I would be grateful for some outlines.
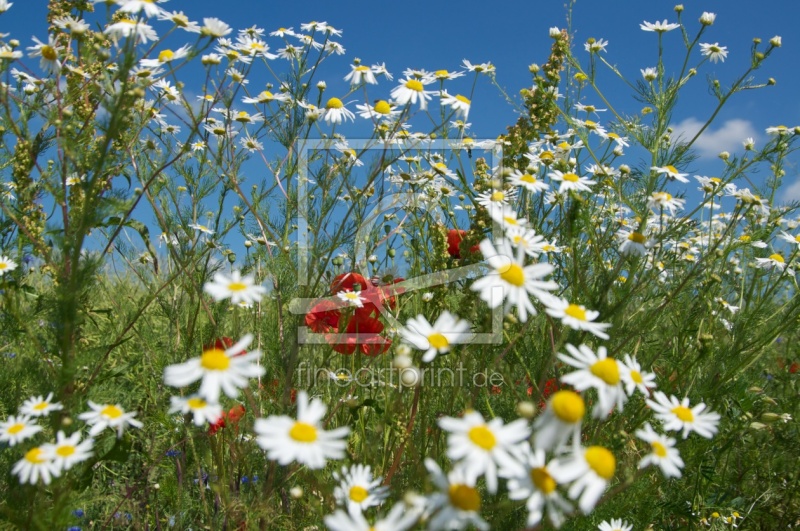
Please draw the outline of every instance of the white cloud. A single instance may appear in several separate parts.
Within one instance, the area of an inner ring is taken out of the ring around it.
[[[784,188],[781,199],[784,203],[788,203],[792,201],[800,201],[800,178],[797,178],[792,184],[785,188]]]
[[[749,137],[758,140],[758,134],[751,121],[740,119],[729,119],[716,128],[709,126],[695,142],[692,146],[701,157],[716,157],[721,151],[737,152],[743,149],[743,141]],[[674,138],[681,138],[685,141],[689,141],[700,130],[704,123],[693,117],[690,117],[672,126]]]

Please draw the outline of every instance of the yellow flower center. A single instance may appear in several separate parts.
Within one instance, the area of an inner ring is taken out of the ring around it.
[[[247,285],[241,282],[233,282],[228,285],[228,289],[233,292],[238,292],[243,291],[247,289]]]
[[[556,147],[561,150],[566,150],[570,149],[571,146],[565,141],[563,141],[556,146]]]
[[[56,454],[61,457],[65,458],[73,455],[76,451],[75,447],[70,445],[65,445],[57,448],[56,450]]]
[[[174,52],[171,50],[167,49],[162,51],[161,51],[158,56],[158,60],[163,63],[172,61],[174,57]]]
[[[295,422],[289,432],[289,436],[295,441],[303,443],[311,443],[317,440],[317,430],[313,425],[302,422]]]
[[[531,469],[530,476],[533,483],[538,490],[546,495],[549,494],[555,490],[557,485],[556,482],[549,473],[545,466]]]
[[[683,422],[693,422],[694,418],[692,411],[688,408],[684,406],[677,406],[671,410],[673,414],[675,414],[677,418]]]
[[[555,158],[554,157],[553,153],[549,151],[544,151],[539,155],[539,159],[543,161],[551,161]]]
[[[41,402],[37,404],[31,408],[37,411],[42,411],[46,409],[49,405],[49,403],[47,402]],[[3,268],[1,267],[0,267],[1,270]]]
[[[7,269],[8,267],[7,263],[4,262],[0,262],[0,271]]]
[[[384,100],[380,100],[375,104],[374,109],[375,112],[386,115],[390,113],[391,107],[388,102]]]
[[[573,391],[567,390],[562,390],[555,393],[552,398],[550,405],[554,413],[561,421],[573,424],[578,422],[585,416],[585,404],[580,395]]]
[[[356,503],[360,503],[368,497],[368,492],[365,488],[356,485],[350,488],[349,493],[349,498]]]
[[[107,405],[100,411],[101,415],[109,418],[114,419],[121,417],[123,415],[123,411],[118,407],[114,405]]]
[[[250,121],[251,118],[249,114],[245,111],[239,111],[236,116],[236,120],[242,122],[246,122]]]
[[[57,58],[57,52],[52,46],[46,45],[41,47],[41,56],[45,59],[49,61],[55,61]]]
[[[587,318],[585,309],[577,305],[573,304],[569,304],[567,308],[564,311],[565,315],[571,317],[580,321],[587,321]]]
[[[7,429],[7,432],[13,435],[15,435],[19,433],[24,430],[25,426],[25,424],[20,423],[16,423]]]
[[[651,442],[651,447],[654,454],[661,458],[667,457],[667,451],[664,445],[657,441]]]
[[[521,287],[524,285],[524,271],[522,267],[516,264],[512,263],[499,269],[500,277],[505,281],[514,286]]]
[[[455,96],[455,99],[467,105],[471,105],[471,101],[467,98],[462,95],[459,94]]]
[[[579,176],[573,173],[565,173],[562,178],[566,181],[573,182],[578,182],[579,180]]]
[[[223,371],[227,370],[230,364],[230,360],[224,350],[213,348],[215,349],[205,350],[202,354],[200,363],[203,368],[207,370]]]
[[[449,77],[449,72],[446,70],[439,70],[435,71],[435,76],[440,79],[447,78]]]
[[[462,484],[454,484],[449,487],[448,493],[450,502],[454,507],[463,511],[474,512],[479,511],[481,504],[480,496],[476,489]]]
[[[667,170],[671,173],[675,173],[675,174],[679,173],[677,169],[673,166],[672,165],[668,165],[664,167]]]
[[[360,65],[353,69],[357,72],[366,72],[370,71],[370,68],[364,65]]]
[[[522,182],[530,183],[533,184],[537,182],[537,179],[530,174],[525,173],[518,179]]]
[[[340,99],[333,97],[335,98],[330,98],[326,104],[326,109],[340,109],[344,106],[343,105],[342,101]]]
[[[777,253],[776,253],[769,256],[769,259],[782,264],[786,262],[785,261],[782,255]]]
[[[613,454],[606,448],[599,446],[590,446],[585,451],[584,456],[591,469],[600,477],[606,480],[610,480],[614,474],[616,466],[616,460]]]
[[[492,431],[486,425],[474,426],[469,430],[468,435],[469,439],[476,445],[485,450],[490,451],[496,444],[496,439]]]
[[[496,191],[492,193],[490,197],[491,201],[496,202],[500,202],[504,200],[505,198],[505,194],[501,191]]]
[[[206,401],[200,398],[194,397],[196,398],[191,398],[187,401],[187,405],[192,409],[201,409],[205,407],[206,407],[207,403]]]
[[[418,92],[422,92],[423,90],[423,86],[421,82],[417,80],[410,80],[405,83],[405,87],[411,90]]]
[[[639,371],[631,370],[630,373],[631,380],[637,384],[643,384],[644,382],[640,372]]]
[[[596,129],[597,125],[596,122],[590,120],[586,120],[584,123],[585,127],[589,129]]]
[[[258,98],[260,102],[271,101],[274,97],[274,95],[269,91],[263,91],[259,94]]]
[[[605,358],[593,364],[590,369],[591,373],[602,380],[607,384],[612,386],[618,384],[620,380],[619,369],[616,360],[609,358]]]
[[[629,234],[628,239],[629,240],[639,244],[645,244],[646,240],[646,238],[643,234],[635,232],[633,232]]]
[[[30,450],[25,454],[24,458],[29,462],[35,464],[41,464],[47,461],[42,457],[43,451],[38,447]]]
[[[449,346],[449,341],[445,336],[440,333],[434,333],[429,335],[427,339],[428,339],[430,346],[438,350],[445,348]]]
[[[517,219],[513,217],[507,216],[506,216],[502,219],[509,225],[515,226],[519,224]]]

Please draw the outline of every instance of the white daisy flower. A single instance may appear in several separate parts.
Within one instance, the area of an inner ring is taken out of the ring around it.
[[[206,36],[216,38],[224,37],[231,33],[232,29],[229,25],[214,17],[212,17],[203,19],[204,26],[202,27],[200,32],[202,36]]]
[[[432,326],[424,316],[420,315],[407,321],[406,327],[402,328],[399,332],[403,339],[411,344],[417,349],[425,351],[422,358],[422,362],[432,362],[438,354],[448,353],[454,344],[468,343],[473,335],[470,331],[470,323],[452,314],[445,310],[437,319]]]
[[[514,208],[507,204],[490,204],[487,205],[489,215],[494,221],[502,226],[505,231],[516,228],[519,229],[523,228],[528,223],[527,219],[520,218]]]
[[[501,189],[492,189],[477,195],[475,201],[479,204],[491,211],[494,208],[498,208],[502,206],[508,206],[509,202],[516,197],[516,189],[505,190]]]
[[[654,396],[655,400],[647,400],[647,404],[653,409],[655,416],[664,422],[664,429],[672,431],[683,431],[683,438],[687,437],[693,431],[706,438],[712,438],[717,431],[720,415],[706,410],[706,404],[700,403],[690,409],[689,404],[689,399],[685,397],[680,402],[676,396],[667,397],[663,392],[655,391]]]
[[[421,79],[406,79],[398,86],[393,89],[390,94],[393,100],[399,105],[403,106],[409,104],[416,104],[419,99],[420,107],[424,111],[427,107],[427,101],[431,100],[436,91],[428,91],[424,90],[424,86],[432,81],[428,78]]]
[[[40,478],[45,485],[50,485],[51,479],[60,475],[59,466],[54,462],[52,451],[47,449],[43,446],[33,448],[25,453],[24,457],[15,464],[11,472],[19,477],[20,483],[24,484],[28,483],[32,485],[37,484]]]
[[[647,254],[648,250],[652,244],[645,235],[635,231],[626,229],[621,229],[617,234],[617,236],[620,240],[619,251],[622,256],[635,256],[639,257]]]
[[[612,325],[608,323],[597,323],[593,321],[599,316],[599,312],[591,310],[587,310],[585,306],[573,304],[565,299],[553,297],[549,297],[543,300],[546,306],[545,310],[547,314],[555,318],[561,319],[563,324],[575,330],[580,330],[587,331],[598,337],[609,340],[609,336],[604,331]]]
[[[701,54],[709,59],[710,61],[715,63],[719,61],[723,62],[727,57],[728,52],[726,46],[721,46],[717,43],[712,44],[706,43],[701,43],[700,46]]]
[[[184,387],[203,379],[197,394],[211,403],[218,404],[221,391],[231,398],[237,398],[240,389],[248,386],[248,378],[256,378],[265,375],[265,369],[256,363],[263,354],[258,349],[251,352],[242,354],[253,340],[253,334],[248,334],[225,351],[214,347],[204,350],[201,357],[192,359],[184,363],[172,365],[165,368],[164,375],[164,383],[173,387]]]
[[[547,243],[541,235],[536,234],[535,230],[519,226],[508,226],[505,233],[507,239],[512,242],[515,247],[524,249],[525,253],[533,258],[538,258],[538,256],[544,252],[544,248]]]
[[[675,198],[670,194],[666,192],[654,192],[647,201],[647,206],[656,212],[663,210],[668,210],[673,217],[677,211],[683,209],[685,203],[685,199]]]
[[[354,121],[355,116],[351,111],[346,108],[344,103],[338,98],[332,97],[326,102],[323,118],[328,123],[338,124],[348,120]]]
[[[333,472],[333,478],[339,483],[334,490],[334,495],[338,504],[348,509],[351,514],[360,513],[370,507],[379,505],[388,497],[389,489],[381,486],[381,478],[374,479],[369,465],[356,464],[349,467],[342,467],[341,472]]]
[[[372,106],[365,104],[361,104],[355,105],[361,118],[373,120],[379,120],[383,119],[390,120],[395,118],[402,112],[398,110],[394,110],[391,104],[385,100],[379,100]]]
[[[572,356],[559,353],[558,358],[563,362],[578,369],[561,377],[561,381],[573,386],[579,391],[584,391],[590,388],[597,389],[599,400],[593,411],[593,417],[598,418],[604,418],[609,416],[614,408],[621,411],[627,398],[621,382],[619,361],[607,357],[607,349],[602,346],[598,347],[597,353],[593,352],[590,347],[583,345],[577,348],[567,343],[566,348]]]
[[[36,417],[48,415],[49,413],[63,409],[63,407],[60,403],[52,402],[53,394],[51,391],[46,398],[39,396],[33,397],[27,400],[21,405],[19,410],[22,415]]]
[[[84,461],[90,458],[93,454],[92,450],[94,441],[90,437],[81,442],[81,432],[75,432],[67,438],[63,431],[58,431],[56,442],[43,445],[42,450],[53,455],[53,461],[58,468],[59,473],[62,471],[68,470],[76,464]]]
[[[509,177],[509,182],[513,185],[527,190],[533,194],[546,191],[549,189],[549,185],[543,181],[540,180],[530,173],[517,170],[515,170]]]
[[[471,525],[483,531],[490,529],[489,524],[480,517],[481,499],[480,494],[476,487],[476,477],[468,473],[464,467],[456,466],[446,477],[436,462],[429,458],[425,458],[425,465],[431,475],[432,481],[440,491],[428,496],[428,508],[433,514],[428,523],[428,528],[435,530],[445,529],[456,530],[464,529]]]
[[[221,405],[214,403],[210,403],[201,397],[197,396],[185,397],[171,396],[171,406],[167,414],[181,413],[185,415],[191,412],[193,415],[193,421],[196,426],[201,426],[207,423],[212,424],[216,422],[221,418],[223,413]]]
[[[257,442],[261,448],[267,451],[269,459],[276,461],[281,465],[297,462],[311,469],[319,469],[324,467],[328,459],[340,459],[344,457],[350,428],[346,425],[329,431],[323,429],[322,424],[327,408],[318,398],[310,401],[305,390],[300,390],[297,395],[297,420],[284,416],[271,416],[265,419],[256,419],[253,431],[258,435]]]
[[[501,476],[507,478],[508,495],[511,500],[525,500],[528,513],[527,527],[533,527],[540,523],[545,511],[554,527],[558,528],[566,521],[565,514],[572,511],[572,505],[564,499],[557,489],[557,483],[549,471],[544,449],[531,450],[530,446],[525,445],[525,450],[519,462],[524,466],[508,471],[501,469]]]
[[[357,65],[354,64],[350,66],[352,69],[350,73],[344,77],[344,80],[350,82],[351,86],[355,86],[359,85],[363,82],[369,84],[377,84],[377,80],[374,73],[370,67],[361,64]]]
[[[157,17],[163,14],[163,9],[158,6],[157,3],[161,3],[166,0],[122,0],[120,9],[118,11],[136,14],[144,11],[145,15],[149,17]]]
[[[362,308],[364,302],[368,302],[368,298],[361,296],[361,291],[351,291],[350,289],[346,289],[341,291],[336,294],[339,299],[350,305],[358,308]]]
[[[776,270],[782,272],[785,270],[791,274],[793,274],[793,268],[787,268],[785,258],[779,253],[775,253],[765,258],[755,258],[756,262],[756,267],[769,270]]]
[[[97,404],[91,401],[87,402],[92,411],[84,412],[79,415],[79,419],[84,420],[91,428],[89,434],[93,437],[97,435],[107,428],[116,429],[118,438],[122,437],[123,432],[128,426],[136,428],[142,428],[143,423],[133,418],[138,414],[135,412],[126,413],[119,405],[105,404]]]
[[[139,21],[123,18],[110,25],[104,30],[104,34],[108,35],[116,45],[123,38],[127,38],[133,36],[138,42],[143,43],[157,40],[158,36],[155,30],[150,26]]]
[[[462,418],[444,417],[438,420],[439,427],[448,432],[448,449],[447,454],[450,459],[464,467],[468,474],[476,476],[485,475],[488,491],[493,494],[497,491],[498,466],[508,471],[521,467],[518,461],[523,450],[520,444],[530,436],[530,430],[525,419],[519,419],[506,425],[499,417],[486,422],[479,412],[471,411],[464,414]]]
[[[676,23],[668,23],[666,19],[662,22],[651,23],[646,21],[640,24],[640,28],[644,31],[660,33],[671,31],[680,27],[680,24]]]
[[[554,170],[547,175],[553,180],[561,183],[558,192],[561,194],[571,190],[578,192],[584,191],[589,193],[591,190],[591,186],[596,184],[597,182],[571,172],[562,172],[558,170]]]
[[[639,463],[638,468],[642,469],[652,464],[660,467],[665,477],[681,477],[681,470],[684,466],[684,463],[680,456],[679,451],[674,447],[676,442],[674,438],[669,438],[656,432],[649,423],[645,423],[644,430],[637,430],[635,433],[637,437],[650,444],[651,452],[644,457]]]
[[[673,165],[667,165],[662,167],[652,166],[650,169],[655,172],[666,176],[671,180],[676,180],[683,183],[687,183],[690,181],[686,178],[688,174],[679,172]]]
[[[407,509],[402,503],[397,503],[384,518],[375,517],[373,525],[369,523],[364,515],[358,511],[345,512],[340,510],[324,517],[324,522],[330,531],[406,531],[415,525],[420,515],[420,511],[412,507]]]
[[[534,447],[546,451],[562,447],[571,439],[579,441],[581,424],[585,415],[586,407],[583,398],[576,392],[569,390],[561,390],[555,392],[550,398],[543,413],[538,416],[534,422]]]
[[[612,519],[609,521],[604,521],[600,523],[598,527],[599,531],[632,531],[633,525],[626,522],[621,519]]]
[[[629,354],[626,354],[623,361],[619,365],[621,372],[621,376],[626,389],[626,393],[631,397],[634,391],[638,389],[644,396],[650,396],[650,389],[654,389],[656,386],[655,380],[656,374],[642,371],[641,366],[636,359]]]
[[[568,496],[574,500],[578,500],[579,509],[585,514],[589,514],[593,509],[605,490],[608,483],[614,476],[616,469],[616,459],[610,450],[600,446],[590,446],[586,448],[575,444],[572,454],[564,460],[555,460],[550,466],[551,473],[558,483],[566,483],[573,482],[568,491]]]
[[[36,45],[32,47],[28,47],[30,57],[40,57],[40,68],[45,72],[49,74],[56,75],[60,72],[62,65],[58,58],[59,52],[60,51],[53,35],[48,35],[48,43],[43,43],[35,37],[33,39]]]
[[[8,257],[0,253],[0,276],[1,276],[8,272],[12,271],[18,267],[18,264],[12,260]]]
[[[195,223],[194,223],[187,225],[191,228],[198,231],[202,232],[202,233],[211,235],[214,234],[214,230],[204,225]]]
[[[32,421],[30,417],[23,415],[18,416],[10,415],[5,421],[0,422],[0,442],[5,442],[12,447],[21,442],[31,437],[44,429]]]
[[[215,273],[212,281],[205,284],[203,289],[207,293],[217,302],[230,298],[233,305],[243,303],[250,304],[261,301],[263,296],[267,291],[265,287],[255,284],[255,279],[253,275],[248,275],[243,277],[239,271],[233,271],[230,278],[220,272]]]
[[[524,266],[524,249],[518,248],[515,253],[510,241],[503,239],[498,240],[496,248],[489,239],[484,239],[480,245],[480,249],[493,271],[471,284],[471,289],[480,293],[480,298],[486,302],[490,308],[496,308],[505,302],[505,310],[509,311],[511,307],[517,307],[521,322],[527,321],[528,314],[536,315],[536,311],[530,299],[530,294],[538,299],[551,298],[549,291],[559,288],[555,281],[542,279],[555,269],[551,264],[543,263]]]
[[[466,121],[470,110],[471,102],[468,98],[460,94],[454,96],[449,94],[445,89],[440,93],[442,105],[451,107],[455,111],[456,115],[462,117]]]

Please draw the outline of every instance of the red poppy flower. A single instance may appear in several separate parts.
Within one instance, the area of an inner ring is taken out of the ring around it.
[[[466,234],[466,230],[450,229],[447,234],[447,239],[448,247],[447,251],[450,256],[454,258],[460,258],[460,244]]]
[[[237,404],[228,411],[222,413],[222,416],[215,422],[209,425],[208,435],[213,435],[221,429],[227,427],[228,423],[236,430],[238,431],[238,426],[239,422],[246,412],[245,407],[241,404]]]
[[[333,295],[345,290],[355,291],[368,289],[371,285],[361,274],[353,272],[345,273],[336,276],[332,282],[330,288]]]
[[[357,348],[366,355],[372,356],[386,352],[391,345],[391,340],[380,335],[384,328],[383,323],[377,319],[363,314],[356,313],[349,322],[342,335],[334,334],[327,334],[326,339],[335,351],[345,354],[353,354]]]
[[[327,299],[323,299],[314,306],[305,317],[305,324],[315,333],[327,333],[333,331],[338,331],[340,316],[340,311],[338,310],[335,302]]]

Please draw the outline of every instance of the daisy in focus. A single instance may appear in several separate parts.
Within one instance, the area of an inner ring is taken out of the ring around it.
[[[727,57],[728,52],[727,47],[721,46],[717,43],[712,44],[706,43],[701,43],[700,46],[701,54],[709,59],[710,61],[715,63],[719,61],[724,62]]]
[[[348,467],[342,467],[341,472],[333,472],[333,477],[339,484],[334,490],[334,495],[338,504],[347,508],[350,514],[360,513],[370,507],[379,505],[388,497],[389,489],[381,486],[382,478],[373,478],[371,467],[359,464]]]
[[[172,365],[165,368],[164,377],[165,384],[174,387],[185,387],[197,381],[202,380],[198,395],[211,403],[218,403],[221,391],[231,398],[236,398],[241,388],[247,387],[249,378],[256,378],[265,375],[265,369],[256,363],[261,358],[262,354],[258,349],[248,353],[240,354],[249,346],[253,339],[253,334],[247,334],[230,348],[223,350],[215,345],[203,350],[201,357],[192,359],[184,363]]]
[[[585,309],[585,306],[573,304],[565,299],[550,297],[543,300],[546,306],[545,310],[547,314],[555,318],[561,319],[563,324],[575,330],[587,331],[598,337],[609,340],[609,336],[604,331],[612,325],[607,323],[597,323],[593,321],[599,316],[599,312]]]
[[[31,437],[42,430],[42,427],[31,421],[30,417],[23,415],[17,416],[11,415],[4,421],[0,423],[0,442],[4,442],[13,447],[17,444]]]
[[[552,180],[560,182],[558,193],[563,194],[568,191],[585,192],[590,192],[592,187],[597,182],[571,172],[562,172],[558,170],[554,170],[548,175]]]
[[[554,477],[558,483],[568,483],[574,481],[568,491],[568,496],[574,500],[578,500],[579,509],[585,514],[589,514],[593,509],[605,490],[608,483],[614,476],[616,469],[616,457],[607,449],[600,446],[590,446],[585,448],[575,444],[572,454],[564,460],[557,460],[552,463],[550,468]]]
[[[428,496],[428,509],[434,513],[428,524],[428,528],[433,530],[446,529],[464,529],[471,525],[483,531],[489,530],[490,526],[479,514],[482,505],[480,493],[476,487],[476,478],[468,473],[463,467],[456,466],[446,476],[436,462],[426,457],[425,465],[431,475],[432,482],[440,491]]]
[[[618,363],[620,367],[622,380],[625,386],[626,393],[631,397],[637,388],[644,396],[650,396],[650,389],[654,389],[656,386],[655,380],[656,374],[642,371],[641,366],[637,360],[629,354],[626,354],[623,361]]]
[[[659,174],[664,175],[671,180],[676,180],[683,183],[687,183],[690,181],[686,178],[688,174],[679,172],[675,167],[671,165],[661,167],[655,166],[649,168],[653,171]]]
[[[363,308],[364,302],[368,302],[368,299],[362,296],[360,291],[351,291],[350,289],[346,289],[341,291],[336,294],[339,299],[351,306],[359,308]]]
[[[607,350],[604,346],[599,347],[596,354],[587,345],[574,346],[567,343],[566,348],[571,356],[559,353],[558,358],[563,362],[578,369],[561,377],[561,381],[574,386],[577,391],[584,391],[592,387],[597,390],[599,400],[593,411],[593,417],[598,418],[604,418],[609,416],[615,407],[621,411],[627,398],[621,382],[619,361],[607,357]]]
[[[539,300],[552,298],[549,292],[559,287],[553,280],[543,280],[555,269],[551,264],[543,263],[525,266],[524,261],[525,251],[521,246],[515,250],[509,240],[499,239],[495,247],[489,239],[484,239],[480,245],[480,249],[493,271],[471,284],[471,289],[480,293],[480,298],[486,302],[490,308],[496,308],[505,302],[506,313],[513,307],[517,307],[520,321],[526,322],[528,314],[536,315],[536,310],[530,298],[531,294]]]
[[[243,277],[239,271],[232,271],[230,278],[219,272],[215,273],[211,282],[207,282],[204,286],[204,291],[207,293],[217,302],[230,298],[233,305],[242,303],[249,304],[260,301],[267,290],[264,286],[255,284],[255,279],[253,275],[248,275]]]
[[[52,402],[53,396],[52,392],[45,398],[42,396],[33,397],[27,400],[21,405],[19,410],[22,415],[33,417],[38,417],[48,415],[49,413],[63,409],[63,407],[60,403]]]
[[[254,427],[258,445],[267,452],[267,457],[283,466],[296,461],[312,469],[319,469],[324,467],[328,459],[340,459],[344,457],[350,428],[346,425],[329,431],[323,429],[322,422],[328,408],[318,399],[309,400],[307,391],[299,391],[297,395],[297,420],[284,416],[271,416],[264,419],[256,419]]]
[[[133,418],[138,414],[134,412],[126,413],[119,405],[105,404],[99,404],[89,401],[88,404],[91,410],[80,414],[79,418],[85,421],[87,425],[92,426],[89,433],[93,438],[107,428],[116,429],[118,438],[122,437],[122,435],[127,427],[142,428],[143,424],[139,421]]]
[[[717,431],[720,415],[714,412],[706,411],[706,405],[701,403],[690,409],[689,401],[686,397],[679,401],[677,397],[673,396],[668,397],[663,392],[655,391],[654,396],[655,400],[647,400],[647,404],[653,409],[655,416],[664,422],[664,429],[672,431],[683,431],[683,438],[687,438],[690,432],[697,432],[700,436],[711,439]]]
[[[642,469],[650,465],[657,465],[661,470],[665,477],[681,477],[681,469],[685,466],[678,451],[675,447],[675,439],[667,437],[656,432],[649,423],[646,423],[643,430],[638,430],[635,432],[637,437],[649,444],[651,448],[651,452],[644,457],[639,463],[638,468]]]
[[[326,103],[323,117],[324,121],[334,124],[339,124],[349,120],[354,122],[355,116],[351,111],[346,108],[344,103],[338,98],[332,97]]]
[[[675,23],[668,23],[666,19],[662,22],[652,23],[645,21],[640,25],[640,29],[644,31],[650,32],[663,33],[679,28],[681,24]]]
[[[400,330],[401,337],[416,348],[425,351],[422,357],[422,361],[427,363],[433,361],[437,355],[449,352],[453,344],[468,343],[473,335],[470,331],[471,327],[470,323],[452,314],[445,310],[432,325],[422,315],[409,319],[405,327]]]
[[[427,101],[432,100],[432,95],[437,93],[437,91],[428,91],[424,90],[424,85],[428,84],[433,80],[424,78],[422,79],[409,79],[402,81],[400,85],[394,88],[390,93],[393,100],[399,105],[403,106],[409,104],[415,104],[419,101],[421,110],[427,109]]]
[[[518,461],[522,451],[521,443],[529,438],[530,432],[526,420],[519,419],[504,426],[503,419],[495,418],[487,422],[479,412],[471,411],[464,414],[463,418],[444,417],[439,420],[439,426],[448,433],[448,449],[447,454],[450,459],[464,467],[467,473],[476,476],[485,475],[488,491],[493,494],[497,491],[498,466],[508,470],[520,468]]]
[[[94,441],[89,437],[81,443],[81,432],[75,432],[67,438],[63,431],[59,431],[55,443],[43,445],[42,449],[53,456],[53,461],[59,472],[68,470],[76,464],[84,461],[90,458],[93,454],[92,450]]]

